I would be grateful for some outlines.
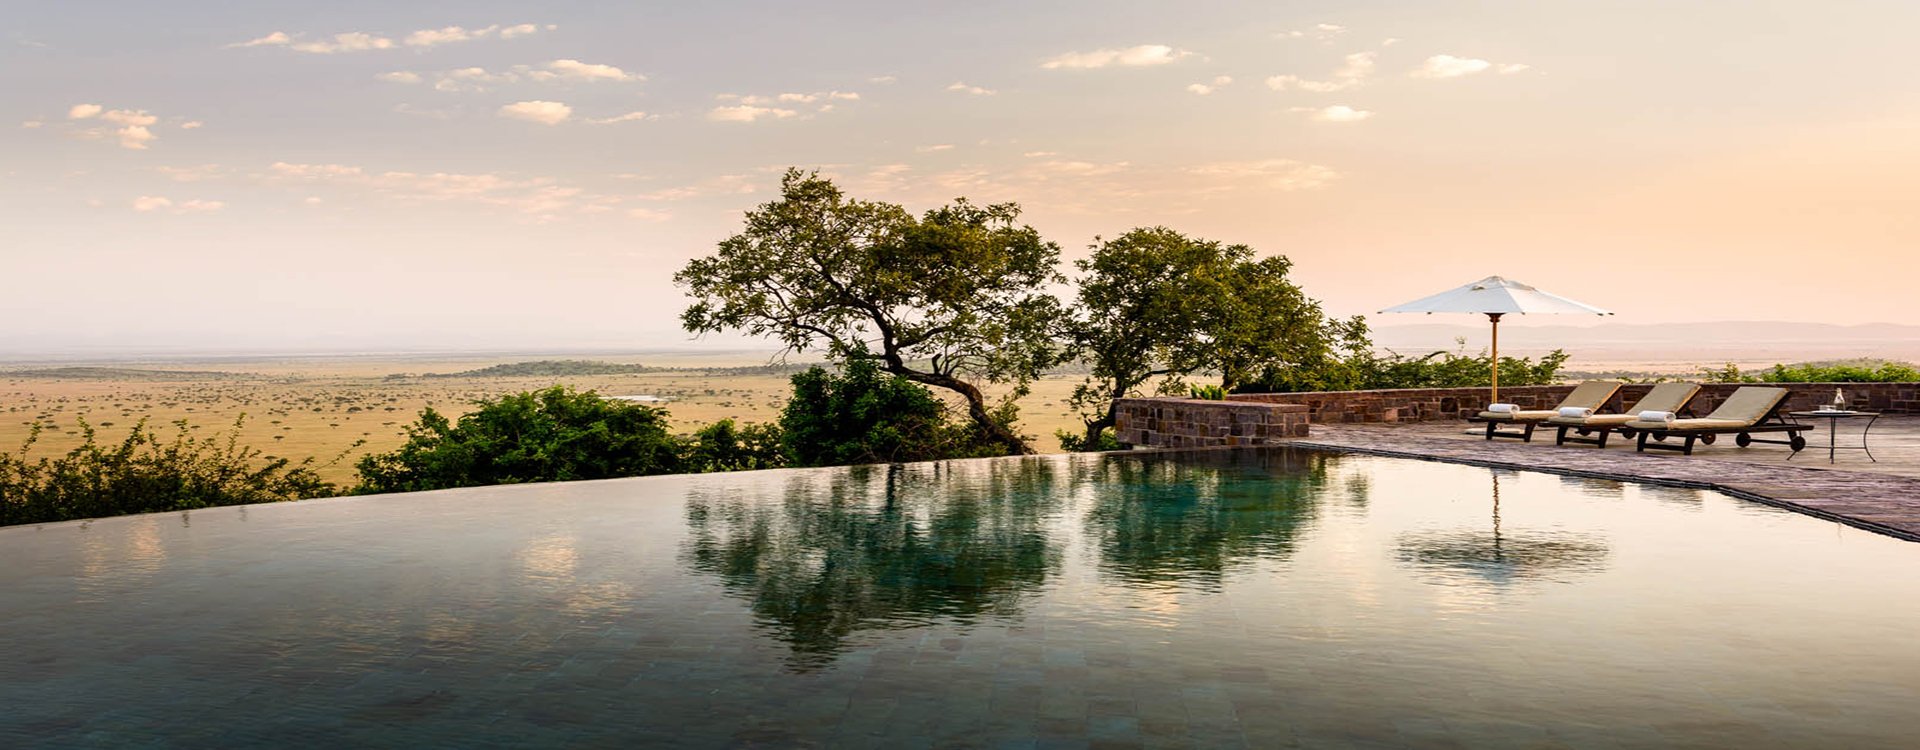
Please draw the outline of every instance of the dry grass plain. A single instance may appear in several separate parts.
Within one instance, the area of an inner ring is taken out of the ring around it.
[[[244,414],[239,440],[271,457],[314,458],[323,477],[344,485],[354,480],[353,462],[366,453],[389,451],[404,442],[404,429],[428,406],[454,417],[471,409],[474,400],[561,384],[610,396],[652,395],[664,398],[676,429],[685,433],[727,417],[746,422],[775,420],[789,395],[787,374],[727,372],[723,370],[766,364],[764,355],[668,355],[664,356],[467,355],[262,359],[221,361],[118,363],[97,366],[123,372],[63,376],[43,374],[54,365],[0,367],[0,451],[17,452],[35,423],[48,424],[29,456],[62,454],[82,441],[81,420],[95,427],[101,442],[116,443],[143,418],[169,438],[176,432],[173,422],[186,419],[194,436],[223,434]],[[1054,430],[1078,427],[1064,402],[1079,377],[1060,375],[1040,381],[1021,403],[1022,428],[1038,451],[1058,451]],[[576,359],[675,368],[649,372],[586,376],[425,378],[420,375],[460,373],[493,365],[547,359]]]

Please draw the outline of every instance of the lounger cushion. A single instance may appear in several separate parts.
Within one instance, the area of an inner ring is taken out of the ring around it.
[[[1701,388],[1697,384],[1687,383],[1662,383],[1656,385],[1635,404],[1625,411],[1630,415],[1645,411],[1655,411],[1676,412],[1683,408]]]
[[[1739,388],[1707,417],[1714,419],[1739,420],[1749,424],[1757,423],[1764,418],[1777,406],[1787,393],[1786,389],[1769,387],[1744,386]]]
[[[1496,421],[1512,421],[1525,422],[1530,421],[1534,422],[1543,421],[1557,415],[1557,411],[1549,410],[1525,410],[1512,412],[1499,412],[1483,411],[1478,415],[1482,419]]]
[[[1659,432],[1677,432],[1700,431],[1737,430],[1753,426],[1755,421],[1714,418],[1704,418],[1679,419],[1671,422],[1649,422],[1635,419],[1626,423],[1626,427]]]
[[[1594,380],[1581,383],[1559,404],[1559,408],[1576,407],[1600,410],[1617,392],[1622,384],[1617,381]]]
[[[1573,418],[1556,416],[1548,420],[1551,424],[1584,427],[1617,427],[1622,426],[1635,419],[1633,414],[1608,414],[1606,415],[1595,415],[1584,418]]]

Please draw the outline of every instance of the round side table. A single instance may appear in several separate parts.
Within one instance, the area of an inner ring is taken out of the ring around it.
[[[1818,410],[1792,412],[1788,415],[1798,420],[1802,418],[1817,420],[1824,419],[1829,422],[1829,464],[1834,464],[1838,450],[1860,450],[1872,461],[1877,463],[1868,446],[1868,434],[1880,415],[1879,412]],[[1865,418],[1868,420],[1860,434],[1860,446],[1837,446],[1837,424],[1842,419]],[[1789,460],[1794,456],[1790,455]]]

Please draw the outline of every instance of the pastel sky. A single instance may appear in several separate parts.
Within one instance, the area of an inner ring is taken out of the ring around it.
[[[660,346],[685,344],[672,272],[735,230],[742,210],[769,199],[785,166],[821,169],[858,195],[926,209],[958,196],[1023,204],[1029,221],[1077,258],[1095,237],[1155,223],[1292,257],[1302,286],[1336,313],[1364,313],[1497,272],[1618,311],[1620,323],[1771,319],[1837,323],[1910,322],[1920,236],[1920,4],[1904,0],[1829,2],[1208,2],[701,2],[697,3],[249,2],[5,2],[0,14],[0,311],[9,322],[0,341],[14,347]]]

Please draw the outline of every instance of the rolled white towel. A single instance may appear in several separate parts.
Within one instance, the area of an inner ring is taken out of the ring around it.
[[[1563,407],[1558,410],[1559,416],[1563,417],[1584,419],[1590,417],[1594,414],[1594,410],[1590,408],[1578,407]]]
[[[1656,422],[1669,423],[1675,421],[1676,416],[1673,412],[1667,411],[1649,411],[1641,411],[1637,416],[1637,420],[1645,422]]]
[[[1489,406],[1487,411],[1495,413],[1511,413],[1519,410],[1517,405],[1508,403],[1494,403]]]

